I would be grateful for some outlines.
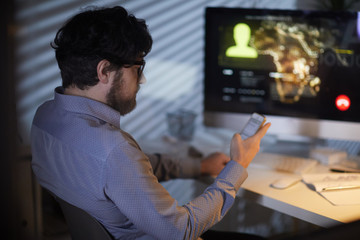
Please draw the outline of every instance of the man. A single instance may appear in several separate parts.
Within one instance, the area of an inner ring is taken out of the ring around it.
[[[209,156],[201,162],[200,170],[178,166],[162,155],[145,155],[132,137],[120,128],[121,116],[130,112],[136,105],[136,94],[143,79],[144,58],[151,49],[152,40],[144,20],[137,19],[120,6],[112,8],[88,10],[75,16],[58,31],[53,44],[62,78],[62,87],[55,88],[55,98],[40,106],[34,118],[31,135],[33,156],[32,167],[41,185],[59,197],[91,214],[117,239],[134,239],[142,237],[149,239],[195,239],[221,219],[233,204],[236,192],[247,176],[246,169],[259,149],[260,141],[270,125],[265,126],[254,136],[242,142],[240,135],[235,134],[231,143],[231,159],[222,153],[216,153]],[[184,206],[179,206],[158,181],[170,178],[188,176],[188,171],[199,171],[203,174],[218,175],[213,184],[206,189],[204,193]]]

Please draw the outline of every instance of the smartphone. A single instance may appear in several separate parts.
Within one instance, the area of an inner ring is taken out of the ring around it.
[[[253,113],[250,118],[247,122],[244,127],[241,131],[240,134],[243,140],[247,139],[249,137],[253,136],[258,130],[261,126],[263,126],[266,120],[266,118],[264,115],[257,113]]]

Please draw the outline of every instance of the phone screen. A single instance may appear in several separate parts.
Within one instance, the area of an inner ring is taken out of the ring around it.
[[[243,140],[247,139],[249,137],[254,135],[260,127],[264,124],[265,120],[265,116],[255,113],[254,113],[248,121],[245,126],[241,132],[241,136]]]

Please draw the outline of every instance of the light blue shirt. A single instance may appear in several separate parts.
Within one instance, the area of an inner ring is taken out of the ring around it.
[[[54,100],[50,100],[39,107],[34,118],[31,134],[33,159],[32,168],[40,184],[47,189],[66,201],[85,210],[101,222],[110,233],[117,239],[134,239],[145,236],[156,239],[195,239],[221,219],[233,204],[236,193],[247,176],[246,168],[231,160],[211,185],[197,198],[182,206],[172,197],[160,183],[154,171],[164,179],[181,176],[181,167],[172,167],[168,169],[162,165],[152,166],[148,156],[143,153],[134,139],[127,133],[120,129],[120,113],[104,104],[84,97],[64,95],[63,90],[60,86],[55,91]]]

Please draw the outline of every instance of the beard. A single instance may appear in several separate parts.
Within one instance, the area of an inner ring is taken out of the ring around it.
[[[119,112],[121,116],[123,116],[135,109],[136,105],[136,92],[133,97],[125,99],[123,96],[123,92],[126,91],[123,84],[121,71],[117,71],[119,72],[115,75],[113,83],[107,95],[107,104],[111,107]]]

